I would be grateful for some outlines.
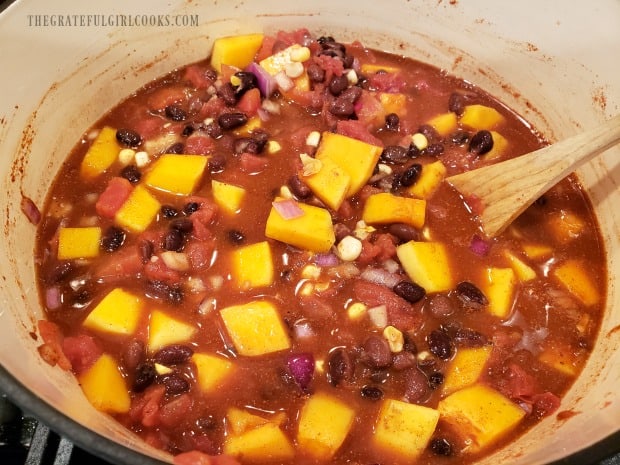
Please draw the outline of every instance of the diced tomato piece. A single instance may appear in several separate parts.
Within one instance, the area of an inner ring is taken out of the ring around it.
[[[149,116],[145,115],[130,125],[130,129],[136,131],[142,138],[144,140],[150,139],[160,134],[162,131],[166,122],[165,120],[159,117],[153,116]]]
[[[544,393],[535,395],[532,399],[533,401],[534,414],[539,417],[549,416],[559,409],[561,402],[560,398],[554,394],[550,392],[546,392]]]
[[[203,104],[199,112],[199,117],[204,119],[208,117],[214,118],[221,114],[226,107],[225,101],[221,98],[216,96],[212,96],[208,101]]]
[[[261,46],[256,55],[256,62],[259,62],[273,54],[273,49],[276,39],[274,36],[269,36],[265,35],[263,39]]]
[[[165,393],[165,386],[161,385],[152,385],[145,390],[142,394],[135,397],[133,401],[129,412],[129,416],[133,421],[141,423],[144,427],[152,427],[159,424],[159,417],[160,405]]]
[[[122,248],[112,254],[101,257],[99,262],[93,271],[93,275],[99,280],[107,283],[114,282],[130,277],[132,277],[141,272],[144,266],[138,246],[125,249]]]
[[[339,59],[328,55],[318,55],[313,57],[312,56],[312,60],[322,68],[325,72],[325,82],[330,82],[331,78],[335,76],[341,76],[344,71],[344,66],[343,61]]]
[[[114,177],[109,180],[105,190],[101,194],[98,199],[95,206],[97,214],[103,217],[112,219],[123,204],[127,199],[133,190],[133,186],[127,179],[120,177]]]
[[[504,393],[509,397],[515,399],[519,398],[520,399],[532,396],[535,392],[535,387],[536,383],[534,377],[528,373],[518,365],[511,363],[509,366],[506,374],[507,382],[503,387]]]
[[[388,313],[388,324],[392,325],[401,330],[409,330],[418,326],[421,321],[422,316],[419,312],[415,312],[411,304],[396,294],[390,289],[384,286],[362,280],[356,280],[354,284],[354,291],[356,298],[370,307],[385,305]]]
[[[245,172],[250,174],[254,174],[260,172],[266,168],[269,162],[268,158],[246,153],[242,153],[240,156],[240,166],[241,170]]]
[[[222,63],[221,66],[221,74],[220,72],[222,82],[226,83],[229,82],[231,77],[236,73],[240,71],[240,69],[236,67],[232,66]]]
[[[159,419],[162,425],[170,427],[179,424],[187,415],[193,404],[192,397],[186,393],[180,395],[162,406],[159,411]]]
[[[381,249],[377,257],[378,260],[382,262],[388,259],[395,257],[396,253],[396,245],[397,241],[395,237],[390,234],[377,234],[373,244]]]
[[[71,370],[71,363],[62,350],[63,335],[59,327],[54,323],[47,320],[39,320],[37,324],[40,335],[44,342],[38,349],[46,362],[52,365],[57,365],[64,370]]]
[[[94,338],[85,334],[80,334],[79,336],[67,337],[63,340],[62,347],[64,353],[71,363],[73,371],[77,374],[82,373],[96,362],[103,352],[96,342]]]
[[[196,135],[192,135],[188,137],[185,144],[185,148],[184,152],[187,154],[203,154],[205,155],[213,152],[215,144],[212,138],[208,136],[198,134]]]
[[[192,269],[197,270],[206,268],[210,265],[215,247],[215,242],[212,240],[192,240],[186,245],[184,250],[190,261]]]
[[[236,106],[238,110],[245,113],[249,117],[256,115],[257,111],[261,104],[261,99],[260,90],[257,88],[252,88],[245,92],[242,96],[238,102]]]
[[[369,127],[381,127],[384,123],[386,114],[383,106],[374,92],[363,91],[355,105],[357,120],[360,124],[360,127],[356,128],[359,134],[363,134],[362,128],[365,128],[367,133]],[[357,138],[361,137],[351,134],[344,134]]]
[[[356,261],[361,264],[368,264],[373,262],[378,257],[381,252],[381,248],[373,243],[367,239],[362,239],[362,251]]]
[[[165,86],[157,89],[150,94],[148,98],[147,103],[150,109],[156,111],[164,110],[168,105],[177,104],[186,100],[186,87],[182,86]]]
[[[401,72],[391,72],[389,73],[375,73],[368,76],[369,82],[372,87],[378,91],[392,93],[400,93],[406,88],[406,81]]]
[[[192,84],[192,86],[198,89],[208,87],[214,83],[208,78],[206,73],[207,69],[202,66],[198,65],[191,65],[186,68],[183,78],[183,80],[188,81]]]
[[[366,142],[373,145],[383,147],[383,142],[378,138],[370,133],[366,126],[361,121],[355,120],[340,120],[337,124],[336,131],[337,133]]]
[[[150,280],[155,281],[161,281],[170,284],[178,284],[181,280],[181,276],[179,272],[168,267],[166,265],[162,259],[149,261],[144,267],[145,276]]]

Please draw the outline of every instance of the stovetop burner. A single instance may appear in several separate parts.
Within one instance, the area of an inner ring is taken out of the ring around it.
[[[0,464],[5,465],[114,465],[87,452],[73,445],[70,441],[54,432],[31,416],[25,415],[2,394],[0,394]],[[620,465],[620,454],[600,462],[596,465]]]

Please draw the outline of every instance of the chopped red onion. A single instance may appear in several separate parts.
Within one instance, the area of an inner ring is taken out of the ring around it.
[[[279,88],[284,92],[290,91],[294,86],[294,84],[293,80],[289,77],[282,71],[280,71],[274,76],[274,80],[275,80]]]
[[[276,80],[261,66],[257,62],[252,62],[246,69],[246,71],[251,72],[256,77],[257,81],[257,85],[263,96],[267,98],[271,96],[275,91],[277,87]]]
[[[338,258],[335,254],[327,253],[319,253],[314,256],[314,261],[318,266],[322,267],[337,266],[340,262]]]
[[[483,256],[487,255],[490,249],[491,245],[489,242],[483,239],[477,235],[473,235],[470,245],[470,250],[475,254],[479,256]]]
[[[369,267],[362,272],[360,276],[364,280],[391,288],[403,279],[398,276],[387,271],[383,269]]]
[[[259,118],[262,122],[265,122],[269,120],[270,118],[270,113],[266,110],[262,108],[258,108],[257,111]]]
[[[315,367],[314,356],[310,353],[299,353],[297,354],[291,354],[287,360],[287,367],[295,382],[303,389],[307,388],[312,380]]]
[[[292,199],[276,200],[272,204],[275,210],[279,213],[282,218],[286,220],[293,219],[300,217],[304,215],[304,211],[301,209],[296,201]]]
[[[58,286],[53,286],[46,289],[45,294],[45,302],[47,310],[53,310],[57,309],[61,306],[62,302],[62,298],[60,290]]]
[[[33,225],[37,225],[41,219],[41,214],[38,208],[34,202],[30,198],[26,197],[22,197],[21,204],[21,209],[28,219]]]
[[[308,339],[316,335],[309,321],[304,319],[300,319],[294,323],[293,328],[294,335],[296,339]]]

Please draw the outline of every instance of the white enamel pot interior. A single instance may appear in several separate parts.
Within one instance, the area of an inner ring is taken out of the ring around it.
[[[592,126],[617,113],[620,105],[620,1],[600,0],[595,3],[522,0],[518,2],[425,0],[381,0],[289,2],[270,0],[209,2],[169,0],[127,2],[114,0],[99,5],[68,0],[52,2],[36,0],[11,3],[0,15],[0,89],[0,206],[4,216],[0,249],[0,386],[14,401],[81,446],[115,463],[145,464],[171,460],[168,455],[153,450],[88,405],[73,377],[42,362],[36,350],[35,323],[42,315],[35,284],[33,256],[35,229],[20,210],[22,195],[41,205],[57,169],[80,135],[106,111],[144,83],[176,67],[205,58],[215,37],[240,33],[305,27],[318,34],[330,34],[343,41],[361,39],[365,45],[419,58],[483,87],[517,110],[552,142]],[[597,212],[606,246],[609,275],[607,305],[598,341],[584,372],[563,401],[561,410],[575,413],[559,419],[552,415],[512,445],[480,462],[486,464],[588,463],[620,449],[620,295],[618,287],[620,272],[620,165],[620,149],[615,148],[577,172]],[[87,16],[81,26],[44,25],[44,15],[87,15],[197,14],[198,26],[112,26]]]

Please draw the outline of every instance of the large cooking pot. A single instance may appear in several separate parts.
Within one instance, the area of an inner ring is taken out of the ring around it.
[[[14,401],[81,446],[115,463],[148,464],[170,460],[170,456],[152,449],[88,404],[73,376],[48,365],[38,356],[34,322],[43,315],[35,287],[33,255],[35,228],[19,209],[23,195],[40,205],[56,171],[81,134],[106,111],[138,87],[173,68],[206,57],[215,37],[246,32],[306,27],[318,34],[331,34],[344,41],[361,38],[366,45],[411,56],[432,63],[485,88],[522,114],[552,142],[590,127],[617,113],[620,106],[620,1],[566,2],[532,0],[505,2],[478,0],[381,0],[288,2],[273,0],[196,1],[162,0],[145,2],[109,1],[97,6],[90,2],[33,0],[13,2],[0,14],[0,189],[0,210],[4,215],[0,253],[0,386]],[[606,247],[609,276],[607,304],[598,341],[584,371],[563,401],[561,410],[568,413],[549,417],[518,441],[484,460],[483,464],[589,463],[620,449],[620,209],[620,149],[616,148],[578,171],[596,209]],[[180,22],[164,14],[185,15]]]

